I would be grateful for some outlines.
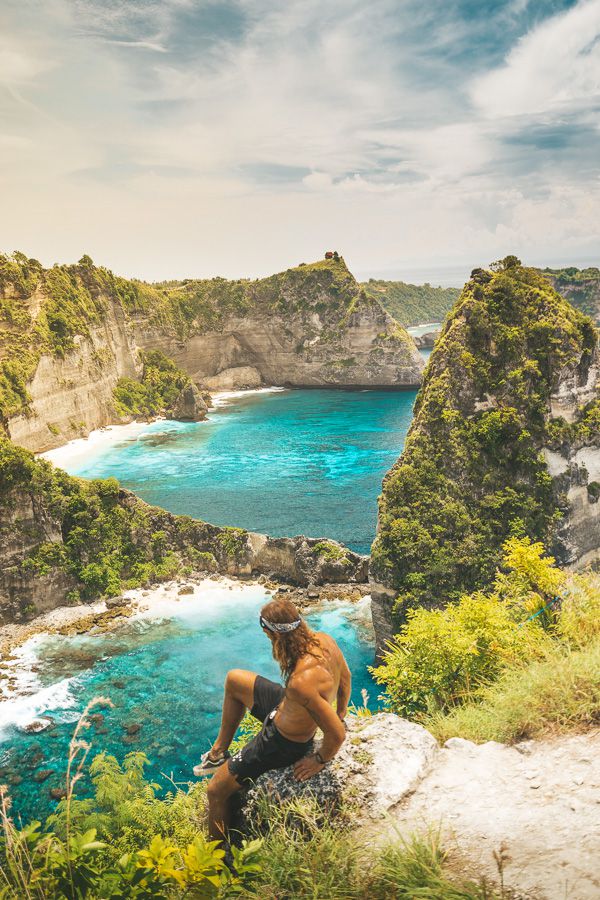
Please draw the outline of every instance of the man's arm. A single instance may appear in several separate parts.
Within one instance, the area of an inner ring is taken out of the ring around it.
[[[322,697],[311,682],[302,678],[297,678],[293,687],[288,687],[287,692],[288,698],[302,705],[309,713],[323,733],[323,741],[318,752],[320,759],[314,754],[310,754],[299,761],[294,768],[295,777],[299,780],[306,780],[323,769],[324,764],[334,757],[340,748],[345,738],[345,729],[338,715],[329,702]]]
[[[346,717],[351,691],[351,672],[344,658],[342,660],[342,668],[336,703],[337,714],[342,723]]]

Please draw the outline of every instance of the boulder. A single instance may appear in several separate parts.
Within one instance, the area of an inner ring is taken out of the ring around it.
[[[46,730],[54,725],[54,720],[49,716],[41,716],[36,718],[35,718],[30,722],[22,726],[23,731],[29,734],[34,734]]]
[[[50,769],[44,769],[36,772],[33,776],[33,780],[38,783],[42,783],[43,782],[52,775],[54,774],[54,770]]]
[[[176,401],[168,417],[172,419],[183,421],[200,421],[206,418],[208,408],[200,389],[194,384],[190,382],[182,391]]]
[[[414,791],[429,771],[438,752],[438,743],[426,729],[390,713],[379,713],[374,715],[346,717],[347,738],[336,758],[314,777],[305,782],[296,781],[291,767],[271,771],[260,777],[246,795],[241,812],[241,828],[247,822],[256,820],[263,796],[282,801],[298,798],[313,798],[330,815],[334,815],[343,798],[361,802],[356,814],[359,819],[379,819]]]

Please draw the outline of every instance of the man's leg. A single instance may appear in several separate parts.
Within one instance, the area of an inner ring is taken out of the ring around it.
[[[216,760],[228,750],[239,725],[246,711],[251,709],[254,703],[254,685],[257,677],[255,673],[245,670],[235,669],[228,672],[225,682],[225,694],[223,703],[221,727],[218,735],[210,751],[210,758]],[[213,779],[217,777],[217,772]]]
[[[229,771],[228,765],[225,763],[216,770],[207,787],[208,809],[208,828],[211,839],[216,840],[227,840],[230,821],[230,799],[232,795],[241,789],[241,785]]]

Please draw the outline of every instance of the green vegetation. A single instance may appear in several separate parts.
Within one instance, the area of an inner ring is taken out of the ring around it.
[[[230,527],[225,527],[216,539],[218,544],[224,551],[228,557],[234,558],[244,550],[245,544],[245,540],[247,532],[240,528]]]
[[[145,755],[130,752],[120,766],[115,758],[100,752],[88,766],[93,795],[86,799],[76,799],[74,789],[83,776],[91,745],[81,738],[94,705],[111,705],[105,698],[96,698],[84,711],[71,741],[65,783],[65,796],[43,827],[39,821],[18,828],[10,817],[10,800],[5,787],[0,789],[0,865],[2,873],[0,897],[9,900],[48,900],[100,900],[191,898],[283,900],[318,898],[351,900],[407,900],[420,896],[436,900],[500,900],[509,896],[503,890],[500,895],[484,882],[477,883],[448,874],[447,857],[436,834],[384,846],[375,853],[366,839],[351,833],[342,818],[327,822],[314,800],[262,804],[255,833],[231,848],[231,860],[226,864],[224,849],[207,839],[204,828],[206,800],[203,782],[185,790],[176,788],[160,800],[155,786],[144,778]],[[266,834],[261,834],[263,821],[269,821]]]
[[[169,412],[173,407],[182,391],[191,381],[188,375],[178,368],[175,363],[158,350],[142,352],[142,361],[143,367],[141,380],[137,381],[129,378],[120,378],[114,390],[115,407],[120,416],[131,415],[146,418]]]
[[[544,556],[542,545],[512,538],[505,545],[502,567],[489,591],[470,594],[442,610],[413,610],[386,655],[383,664],[373,672],[377,681],[384,686],[392,710],[419,720],[442,740],[455,735],[478,741],[491,740],[508,741],[541,736],[548,733],[582,730],[600,721],[600,583],[597,575],[567,577],[550,557]]]
[[[370,279],[361,285],[369,297],[379,300],[388,312],[405,327],[432,322],[442,322],[460,295],[460,289],[455,288],[434,287],[427,283],[423,285],[414,285],[399,281],[389,281],[374,279]]]
[[[332,541],[320,541],[311,548],[312,554],[316,555],[328,561],[337,562],[341,562],[348,559],[347,558],[346,550]]]
[[[46,519],[39,524],[39,533],[32,533],[29,523],[24,526],[23,543],[32,547],[21,563],[21,571],[42,575],[53,571],[66,573],[74,582],[71,600],[90,600],[102,595],[114,596],[124,589],[173,577],[183,565],[213,568],[223,551],[220,530],[183,516],[174,516],[162,510],[151,507],[121,489],[115,479],[86,481],[72,477],[4,438],[0,438],[0,504],[9,508],[19,495],[34,495],[37,508],[45,510]],[[48,542],[44,525],[46,520],[54,522],[63,540]],[[225,531],[224,543],[233,540],[238,547],[245,534],[240,528]],[[9,526],[13,532],[20,527],[18,521]]]
[[[111,289],[113,276],[104,269],[95,268],[89,257],[83,257],[76,266],[56,266],[46,271],[36,259],[28,259],[23,253],[16,253],[11,256],[0,255],[0,420],[21,411],[26,411],[28,403],[27,383],[33,376],[40,356],[46,352],[60,358],[74,348],[76,335],[88,335],[90,325],[99,322],[105,314],[105,296]]]
[[[600,322],[600,269],[596,267],[591,267],[581,270],[575,267],[568,267],[560,269],[552,269],[548,268],[541,270],[543,275],[548,279],[556,290],[584,313],[592,317],[596,322]]]
[[[561,514],[541,449],[551,444],[554,425],[549,421],[550,397],[562,373],[575,369],[585,381],[597,335],[592,323],[560,297],[537,271],[522,267],[514,257],[494,265],[493,271],[475,270],[448,321],[431,357],[402,456],[385,480],[380,506],[380,530],[372,549],[372,566],[376,579],[397,591],[396,620],[400,625],[408,608],[416,605],[435,606],[459,599],[462,594],[490,584],[500,559],[502,546],[509,537],[525,535],[550,545]],[[596,429],[597,413],[590,416],[588,426]]]
[[[325,322],[322,339],[333,340],[360,303],[370,303],[340,257],[299,266],[260,280],[191,279],[150,284],[138,280],[120,278],[85,256],[75,265],[57,265],[45,270],[38,261],[18,252],[8,256],[0,254],[0,423],[19,413],[28,413],[30,400],[27,387],[35,372],[41,355],[48,354],[61,358],[75,348],[78,338],[88,338],[92,327],[101,323],[115,311],[133,321],[143,321],[159,333],[184,340],[197,333],[221,329],[228,318],[252,314],[289,316],[314,309]],[[165,370],[165,359],[145,359],[145,367],[152,370],[141,386],[134,380],[122,379],[117,389],[119,408],[129,414],[151,415],[170,392],[167,375],[176,383],[175,372]],[[96,354],[99,367],[105,363],[101,350]]]

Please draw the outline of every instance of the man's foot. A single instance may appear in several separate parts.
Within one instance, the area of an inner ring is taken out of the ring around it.
[[[226,760],[230,758],[230,754],[228,751],[212,756],[212,750],[208,751],[202,755],[200,764],[193,768],[193,774],[198,777],[213,774]]]

